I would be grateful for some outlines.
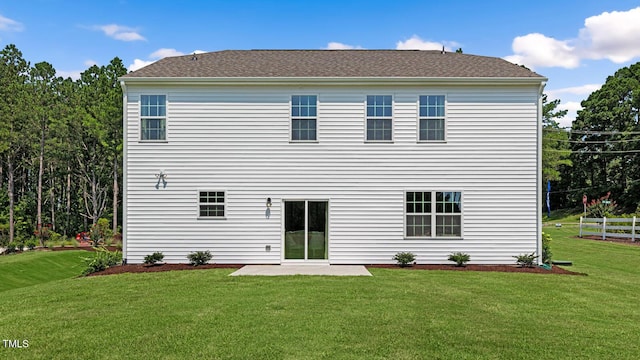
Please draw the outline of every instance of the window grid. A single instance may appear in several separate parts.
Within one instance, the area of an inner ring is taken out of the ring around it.
[[[367,117],[367,122],[366,141],[392,141],[392,105],[393,103],[391,95],[367,95],[367,107],[366,111]]]
[[[199,217],[225,217],[225,196],[224,192],[218,191],[199,191]]]
[[[419,97],[419,141],[443,141],[445,134],[445,95],[425,95]]]
[[[431,237],[431,215],[432,209],[431,192],[406,192],[406,202],[407,222],[406,227],[407,237]]]
[[[434,237],[433,231],[435,227],[435,237],[462,237],[462,229],[461,192],[421,191],[408,191],[405,196],[406,218],[406,237],[413,237],[430,238]]]
[[[317,141],[317,96],[313,95],[293,95],[291,98],[291,141]]]
[[[166,95],[141,95],[140,103],[141,125],[141,140],[159,141],[166,140]]]

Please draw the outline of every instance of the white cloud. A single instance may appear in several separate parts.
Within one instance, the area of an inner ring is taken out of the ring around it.
[[[150,55],[149,57],[153,59],[160,59],[166,57],[176,56],[180,56],[185,55],[185,54],[175,49],[169,48],[161,48],[151,54]]]
[[[577,38],[560,40],[537,33],[533,33],[517,37],[513,40],[512,47],[514,54],[504,58],[506,60],[532,68],[539,67],[559,67],[572,69],[578,67],[583,59],[607,59],[616,63],[621,63],[629,61],[640,56],[640,7],[625,11],[606,12],[585,19],[584,27],[579,29]]]
[[[93,29],[102,31],[106,35],[117,40],[126,41],[142,41],[146,40],[145,38],[132,28],[125,26],[114,24],[107,25],[102,25],[94,26]]]
[[[84,65],[88,67],[90,67],[94,65],[97,65],[97,62],[91,59],[88,59],[84,61]]]
[[[413,35],[412,37],[404,41],[398,41],[396,44],[396,50],[440,50],[444,47],[446,51],[454,51],[451,49],[460,45],[456,42],[450,41],[436,42],[430,41],[426,41],[422,39],[417,35]]]
[[[155,62],[156,61],[147,61],[139,59],[134,59],[134,61],[128,68],[129,71],[135,71],[146,66],[151,64]]]
[[[586,84],[584,85],[578,86],[545,91],[550,101],[559,98],[562,94],[579,95],[588,95],[597,90],[603,85],[599,84]]]
[[[62,70],[56,70],[56,75],[60,77],[67,78],[69,77],[75,80],[79,79],[81,74],[82,70],[72,70],[68,71]]]
[[[24,28],[23,24],[12,19],[0,15],[0,30],[5,31],[18,32],[23,30]]]
[[[363,49],[362,47],[358,45],[354,46],[355,45],[350,45],[338,42],[329,42],[326,48],[328,50],[339,50],[358,49]]]
[[[562,102],[558,105],[558,109],[563,110],[568,110],[567,114],[562,118],[557,120],[560,126],[561,127],[567,128],[571,127],[572,123],[575,119],[577,115],[577,111],[582,109],[580,102],[570,101],[565,103]]]
[[[195,50],[194,49],[193,54],[200,54],[205,53],[208,51],[200,50]]]
[[[617,63],[621,63],[629,61],[636,57],[640,57],[640,7],[626,11],[621,11],[605,12],[599,15],[590,17],[585,20],[585,27],[580,30],[580,38],[589,43],[588,53],[588,57],[594,59],[600,59],[605,58]]]

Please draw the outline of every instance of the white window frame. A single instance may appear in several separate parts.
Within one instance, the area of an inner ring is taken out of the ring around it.
[[[153,93],[151,94],[141,94],[139,98],[139,113],[140,117],[139,124],[139,141],[142,142],[160,143],[167,142],[168,136],[167,118],[168,111],[168,97],[166,93]],[[142,111],[143,108],[142,99],[145,96],[164,96],[164,106],[165,112],[164,116],[151,116],[149,115],[143,116]],[[164,121],[164,139],[143,139],[143,122],[146,120],[153,120],[155,119]]]
[[[365,143],[394,143],[394,131],[395,123],[393,119],[395,99],[393,94],[366,94],[364,101],[364,113],[365,117],[364,124],[364,139]],[[373,116],[368,116],[368,99],[372,96],[383,96],[391,98],[391,116]],[[368,138],[368,120],[389,120],[391,123],[391,139],[387,140],[377,140]]]
[[[459,240],[464,238],[464,193],[462,190],[442,189],[431,190],[417,189],[408,189],[403,192],[403,235],[405,239],[429,239],[434,240],[453,239],[457,239]],[[431,208],[429,213],[411,213],[407,211],[407,194],[412,192],[431,193]],[[430,216],[431,236],[408,236],[407,228],[408,222],[408,215],[426,215]],[[437,206],[437,193],[460,193],[460,213],[456,213],[436,212]],[[439,215],[442,216],[451,216],[449,215],[459,216],[460,220],[460,236],[452,235],[437,236],[437,220]]]
[[[227,211],[228,193],[226,190],[216,189],[198,189],[196,195],[197,196],[196,200],[197,204],[197,219],[202,220],[225,220],[227,217]],[[201,205],[222,205],[223,216],[207,216],[201,215]],[[201,202],[200,200],[202,192],[212,193],[210,192],[220,193],[220,191],[223,195],[223,202]]]
[[[319,96],[316,94],[293,94],[289,96],[289,141],[292,143],[319,143],[319,113],[320,112],[319,101],[318,102]],[[316,116],[300,116],[300,114],[297,116],[293,116],[293,96],[315,96],[316,103],[315,104],[316,112]],[[293,137],[294,132],[293,125],[294,120],[315,120],[315,131],[316,137],[312,140],[300,140],[298,139],[294,140]]]
[[[447,138],[447,126],[448,122],[447,118],[448,108],[448,102],[447,95],[443,93],[429,93],[425,94],[419,94],[417,101],[417,115],[416,130],[417,128],[416,137],[418,143],[442,143],[446,142]],[[421,116],[420,111],[421,105],[420,98],[424,96],[440,96],[444,97],[444,101],[443,108],[444,113],[443,116]],[[420,124],[422,120],[443,120],[443,139],[434,140],[422,139],[420,138],[421,130]]]

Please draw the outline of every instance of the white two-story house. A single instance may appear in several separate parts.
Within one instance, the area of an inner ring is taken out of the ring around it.
[[[401,250],[415,253],[418,263],[446,263],[449,253],[460,251],[470,254],[472,263],[487,264],[515,263],[514,255],[541,251],[540,237],[541,227],[541,97],[546,78],[527,69],[498,58],[434,51],[358,50],[251,50],[225,51],[166,58],[120,78],[124,92],[124,185],[123,253],[128,263],[141,263],[145,255],[161,250],[169,263],[185,263],[187,254],[197,250],[210,250],[216,263],[262,264],[309,263],[350,264],[394,263],[392,257]]]

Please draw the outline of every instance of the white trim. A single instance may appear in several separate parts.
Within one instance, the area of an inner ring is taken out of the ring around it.
[[[536,168],[537,172],[536,177],[537,182],[536,187],[537,204],[536,219],[537,228],[536,241],[536,246],[537,254],[539,255],[537,259],[538,265],[542,264],[542,225],[543,211],[542,164],[542,136],[543,97],[543,92],[547,82],[542,82],[539,88],[537,108],[537,138],[536,149],[537,147],[536,156],[537,157]]]
[[[409,85],[521,85],[538,85],[547,81],[547,77],[497,77],[493,78],[483,77],[387,77],[383,78],[377,77],[261,77],[130,77],[124,76],[118,79],[128,83],[136,83],[141,84],[145,83],[164,84],[179,84],[183,85],[192,84],[245,85],[266,85],[271,84],[299,86],[301,84],[328,85],[392,85],[396,86]]]
[[[128,169],[128,163],[127,159],[129,154],[128,151],[128,119],[127,115],[128,109],[128,94],[125,82],[120,80],[120,84],[122,88],[123,98],[123,150],[122,193],[122,228],[121,232],[122,242],[122,257],[125,262],[127,258],[127,237],[128,199],[128,175],[127,177]]]

